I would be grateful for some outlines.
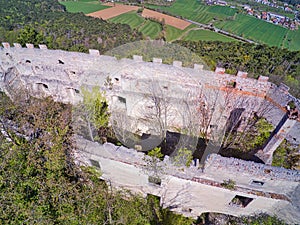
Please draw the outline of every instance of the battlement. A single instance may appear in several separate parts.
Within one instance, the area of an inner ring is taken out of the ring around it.
[[[267,77],[261,76],[257,79],[248,78],[247,72],[239,71],[235,76],[226,74],[224,68],[218,68],[214,71],[203,70],[203,65],[195,64],[193,68],[186,67],[179,61],[175,61],[170,65],[163,64],[162,58],[153,58],[152,62],[144,62],[142,56],[133,56],[133,59],[117,59],[111,56],[101,55],[99,51],[91,49],[88,54],[58,50],[49,50],[44,44],[36,48],[31,44],[26,44],[26,48],[22,48],[17,42],[12,48],[9,43],[3,43],[0,49],[0,89],[9,94],[23,87],[30,91],[34,96],[52,96],[54,100],[76,104],[82,100],[81,90],[83,86],[90,88],[97,85],[106,92],[108,100],[117,109],[121,108],[129,117],[138,121],[145,121],[144,114],[154,106],[149,104],[149,96],[156,95],[161,99],[165,97],[170,109],[169,126],[177,129],[184,128],[185,123],[177,118],[183,118],[194,124],[193,117],[185,113],[191,111],[196,107],[195,103],[201,99],[202,106],[210,112],[214,111],[219,115],[212,118],[209,125],[210,131],[213,135],[214,129],[224,129],[231,116],[240,112],[241,121],[254,113],[265,112],[264,117],[276,127],[280,134],[276,144],[280,142],[282,137],[300,145],[300,119],[285,118],[288,111],[288,105],[291,101],[296,109],[300,109],[300,101],[289,93],[289,88],[284,84],[277,86],[269,81]],[[256,212],[278,213],[291,223],[300,218],[293,204],[300,200],[290,194],[296,192],[300,179],[299,171],[288,170],[255,163],[232,158],[225,158],[218,155],[211,154],[205,162],[204,169],[195,166],[180,168],[175,167],[167,156],[163,162],[166,167],[166,173],[160,185],[149,184],[149,176],[143,172],[145,154],[131,149],[108,144],[101,145],[77,138],[77,144],[80,151],[78,157],[86,162],[100,167],[103,174],[102,178],[111,181],[116,186],[125,187],[144,194],[149,193],[162,197],[161,204],[185,215],[195,217],[204,212],[212,211],[226,213],[233,215],[249,215]],[[236,185],[234,190],[225,189],[222,185],[224,180],[234,179]],[[232,208],[236,196],[247,199],[247,204]],[[133,127],[141,130],[147,134],[149,125],[152,121],[147,124],[136,123]],[[270,146],[271,151],[275,149]]]
[[[100,168],[103,174],[101,179],[108,180],[116,187],[124,187],[133,191],[144,195],[151,194],[161,197],[161,206],[168,207],[177,212],[189,216],[196,217],[204,212],[216,212],[225,213],[237,216],[244,215],[249,215],[259,212],[266,212],[270,214],[276,214],[292,224],[300,218],[297,209],[292,207],[299,199],[297,192],[297,188],[299,187],[300,175],[299,171],[294,171],[231,158],[225,158],[219,155],[213,154],[208,157],[203,170],[197,166],[193,165],[189,167],[183,166],[179,167],[174,165],[169,157],[165,157],[164,161],[158,163],[164,168],[160,175],[161,183],[155,185],[149,181],[149,175],[146,170],[147,166],[144,153],[107,143],[103,145],[86,140],[81,137],[76,137],[76,144],[80,151],[76,158],[80,162],[84,162],[90,165]],[[238,196],[242,199],[248,199],[251,204],[235,205],[234,199]],[[230,179],[234,181],[234,186],[230,189],[223,185],[225,181]]]
[[[149,93],[151,84],[155,79],[163,88],[167,90],[169,96],[175,99],[183,98],[181,93],[205,93],[209,99],[208,95],[219,92],[219,104],[222,104],[229,95],[231,99],[242,102],[242,98],[247,100],[248,103],[240,103],[239,108],[246,108],[245,113],[250,115],[253,112],[257,112],[259,106],[268,104],[275,106],[270,108],[267,118],[275,127],[286,112],[286,106],[289,102],[293,101],[298,109],[300,108],[300,101],[288,93],[289,88],[284,84],[277,86],[268,81],[268,77],[261,76],[257,79],[248,78],[247,73],[240,71],[235,75],[226,74],[224,68],[216,68],[215,72],[202,69],[204,65],[199,65],[195,64],[193,68],[183,67],[181,61],[175,61],[170,65],[163,64],[161,58],[153,58],[152,62],[144,62],[142,56],[133,55],[133,59],[124,59],[118,60],[114,57],[100,54],[98,50],[90,49],[88,54],[84,53],[70,52],[58,50],[50,50],[44,45],[39,45],[39,48],[33,48],[33,44],[27,44],[25,49],[19,44],[15,42],[12,48],[9,43],[2,43],[3,47],[0,50],[0,59],[1,57],[0,69],[1,77],[0,88],[5,90],[4,83],[17,86],[22,84],[37,93],[43,93],[43,95],[52,95],[56,100],[67,102],[75,103],[81,100],[80,89],[81,86],[92,86],[97,85],[103,88],[107,78],[110,77],[115,90],[119,90],[117,94],[121,97],[127,99],[128,108],[133,106],[137,100],[137,96],[141,97]],[[300,143],[298,135],[300,131],[300,126],[298,122],[289,133],[289,139],[296,143]],[[106,90],[108,95],[116,95],[115,91]],[[229,109],[236,106],[232,105],[227,107]],[[220,110],[225,107],[221,106]]]
[[[9,43],[2,42],[3,50],[8,51],[10,50],[14,53],[20,53],[25,55],[36,60],[36,58],[47,59],[51,57],[57,57],[59,62],[64,65],[65,61],[59,60],[59,56],[64,57],[64,56],[73,57],[66,60],[66,63],[69,61],[76,63],[76,59],[81,60],[88,59],[87,56],[96,57],[100,57],[104,56],[100,54],[99,50],[90,49],[88,54],[72,52],[64,52],[60,50],[49,50],[46,45],[42,44],[37,46],[40,48],[34,48],[34,45],[29,43],[26,44],[26,48],[22,48],[22,46],[18,43],[14,43],[14,47],[11,47]],[[265,92],[272,86],[268,81],[268,77],[260,76],[258,79],[248,78],[246,72],[238,71],[237,76],[226,74],[225,69],[217,67],[215,71],[214,75],[224,75],[220,77],[222,81],[217,82],[225,86],[229,87],[229,86],[237,88],[242,89],[247,86],[255,86],[257,87],[252,87],[252,91]],[[139,62],[150,63],[144,61],[142,56],[134,55],[133,58],[133,62]],[[172,65],[175,67],[185,69],[182,65],[182,62],[175,60]],[[196,71],[203,71],[203,65],[199,65],[195,64],[193,68]],[[162,58],[153,58],[152,62],[155,64],[162,64]],[[25,49],[34,49],[35,51],[27,53]],[[282,85],[279,89],[289,92]],[[44,51],[42,53],[36,50],[48,50],[46,55]],[[113,57],[105,56],[114,60],[116,59]],[[214,79],[218,80],[217,76]],[[236,81],[236,84],[232,83]],[[223,82],[225,78],[225,83]],[[49,61],[52,62],[53,60]]]

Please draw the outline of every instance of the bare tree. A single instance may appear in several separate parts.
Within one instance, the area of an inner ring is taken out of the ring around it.
[[[146,120],[153,122],[156,127],[152,127],[152,129],[164,139],[166,138],[166,135],[169,123],[169,119],[171,107],[171,97],[167,95],[169,94],[164,86],[163,88],[160,83],[153,80],[152,80],[149,86],[149,93],[145,95],[146,103],[146,109],[143,113]]]
[[[135,119],[131,118],[128,116],[126,111],[124,110],[118,110],[113,112],[110,119],[113,129],[114,133],[118,140],[119,141],[126,146],[131,148],[135,147],[135,145],[139,143],[140,139],[138,136],[139,131],[137,128],[137,122]]]

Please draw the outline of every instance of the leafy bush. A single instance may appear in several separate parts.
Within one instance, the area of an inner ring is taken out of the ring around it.
[[[228,179],[230,180],[224,180],[222,184],[221,182],[221,186],[227,189],[234,190],[235,188],[236,182],[234,180]]]

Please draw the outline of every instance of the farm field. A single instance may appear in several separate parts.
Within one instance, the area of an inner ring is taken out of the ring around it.
[[[198,29],[200,30],[191,30],[183,39],[183,40],[196,41],[200,40],[207,41],[219,41],[228,42],[237,41],[237,40],[215,32],[208,30],[202,30]]]
[[[114,17],[133,11],[136,11],[140,8],[136,6],[125,5],[121,4],[108,3],[104,5],[110,6],[114,6],[113,7],[105,9],[95,12],[86,15],[89,16],[98,18],[102,18],[103,20],[107,20]]]
[[[96,0],[80,0],[76,1],[60,1],[60,4],[66,6],[67,11],[73,13],[80,12],[84,12],[82,13],[86,14],[109,8],[109,6],[107,6],[100,4],[100,2]]]
[[[294,50],[300,50],[300,29],[299,29],[295,31],[293,31],[289,30],[286,35],[286,37],[283,42],[283,47],[286,48]]]
[[[177,0],[171,7],[161,6],[147,5],[148,7],[162,10],[168,12],[173,15],[179,15],[185,18],[204,24],[212,24],[218,28],[265,45],[287,48],[290,50],[300,50],[300,30],[292,31],[245,14],[238,13],[237,9],[234,9],[229,7],[200,5],[198,0]],[[80,0],[75,2],[73,1],[60,2],[66,6],[68,11],[73,12],[83,12],[96,17],[100,17],[104,19],[109,19],[110,22],[127,24],[132,28],[139,29],[143,34],[152,38],[157,38],[162,29],[161,25],[152,21],[148,21],[143,18],[132,10],[136,11],[138,7],[116,4],[117,7],[106,8],[114,5],[101,5],[98,1],[92,0]],[[188,33],[190,26],[186,25],[178,29],[169,25],[166,25],[165,37],[167,41],[172,41],[181,38],[185,40],[210,40],[233,41],[234,39],[223,35],[206,30],[192,30]],[[92,11],[98,11],[93,13],[88,13]],[[148,14],[143,13],[146,18]],[[145,9],[146,12],[152,11]]]
[[[153,18],[159,21],[164,21],[165,24],[170,25],[176,28],[183,30],[190,25],[191,25],[191,23],[181,19],[179,19],[175,17],[160,13],[157,12],[152,10],[146,9],[144,9],[142,13],[142,16],[145,18]]]
[[[140,16],[135,12],[130,12],[128,13],[127,13],[117,16],[113,18],[109,19],[109,21],[115,23],[128,24],[132,29],[137,28],[143,24],[145,20],[145,19]]]
[[[198,0],[178,0],[170,7],[147,5],[151,8],[161,9],[174,15],[179,15],[183,17],[200,23],[207,24],[211,23],[216,27],[237,35],[250,39],[256,42],[266,44],[270,46],[274,46],[287,48],[292,51],[296,50],[300,50],[300,30],[292,31],[287,29],[244,14],[238,13],[237,9],[233,9],[229,7],[200,5]]]
[[[237,41],[234,39],[211,31],[205,30],[199,30],[198,27],[198,26],[192,24],[183,30],[174,27],[166,24],[166,39],[169,43],[178,39],[185,40],[194,40],[192,41],[203,40],[214,41],[214,40],[227,42],[230,41]],[[139,29],[145,36],[149,36],[150,38],[155,39],[162,30],[161,25],[155,22],[146,20],[140,16],[135,12],[129,12],[113,18],[108,20],[111,21],[109,22],[127,24],[133,28]],[[194,29],[198,29],[198,30],[194,30]]]
[[[214,19],[225,19],[230,16],[234,16],[237,11],[236,9],[233,9],[229,7],[215,6],[210,6],[202,5],[196,0],[177,0],[172,6],[168,7],[164,6],[160,6],[148,5],[149,8],[158,9],[171,13],[173,15],[179,15],[185,18],[201,23],[206,24],[214,21]]]
[[[137,12],[128,12],[130,13],[125,13],[116,17],[109,19],[110,22],[115,23],[127,24],[132,28],[138,29],[141,32],[146,36],[150,37],[151,39],[155,39],[159,34],[162,30],[162,28],[160,24],[156,22],[151,21],[144,18],[137,14]]]
[[[139,28],[139,31],[143,33],[144,35],[148,36],[152,39],[158,38],[157,37],[162,30],[162,28],[160,24],[159,23],[148,20]]]
[[[257,42],[267,44],[267,45],[281,47],[282,42],[286,34],[289,30],[279,26],[260,20],[248,15],[238,14],[235,20],[229,21],[219,22],[215,24],[215,26],[231,33],[237,34],[237,35],[257,41]]]

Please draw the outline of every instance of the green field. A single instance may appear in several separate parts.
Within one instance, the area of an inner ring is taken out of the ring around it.
[[[166,25],[167,28],[166,29],[167,33],[166,31],[166,40],[169,42],[173,41],[180,38],[182,36],[190,30],[198,26],[192,24],[192,25],[189,26],[183,30],[179,29],[169,25]]]
[[[139,31],[143,33],[145,35],[151,38],[151,39],[155,39],[159,34],[162,30],[162,28],[160,24],[159,23],[148,20],[144,23],[144,25],[139,28]]]
[[[289,30],[286,35],[286,37],[283,42],[283,47],[286,48],[294,50],[300,50],[300,29],[299,29],[295,31],[293,31]]]
[[[145,20],[145,19],[140,16],[135,12],[129,12],[110,19],[109,21],[115,23],[127,24],[132,28],[137,28],[143,24]]]
[[[210,6],[202,5],[196,0],[177,0],[172,6],[168,7],[161,6],[147,5],[151,8],[160,9],[164,11],[168,12],[174,15],[179,15],[197,22],[206,24],[214,21],[216,18],[220,20],[225,19],[228,17],[230,17],[234,16],[237,10],[229,7],[215,6]]]
[[[115,23],[127,24],[132,28],[136,28],[146,36],[150,37],[151,39],[155,39],[159,34],[162,30],[162,28],[160,24],[159,23],[144,19],[144,18],[137,14],[137,12],[128,12],[130,13],[125,13],[116,17],[110,19],[109,21]]]
[[[191,30],[183,39],[183,40],[196,41],[200,40],[209,41],[219,41],[228,42],[237,41],[237,40],[215,32],[207,30]]]
[[[271,46],[275,46],[280,47],[285,35],[288,31],[288,29],[269,23],[259,19],[254,18],[254,17],[242,14],[238,14],[235,20],[229,21],[219,22],[215,24],[215,26],[222,29],[240,36],[254,40],[258,42],[267,44]]]
[[[234,41],[236,40],[211,31],[205,30],[192,30],[199,27],[193,24],[182,30],[178,29],[169,25],[166,25],[166,40],[169,42],[174,41],[178,39],[189,40],[206,40],[211,41],[215,40],[228,42],[229,41]],[[135,12],[130,12],[118,16],[113,18],[108,21],[116,23],[128,24],[131,28],[135,28],[142,32],[145,36],[149,36],[150,38],[155,39],[162,30],[161,25],[157,23],[152,21],[146,20],[140,16]]]
[[[110,8],[107,6],[101,5],[99,1],[91,0],[80,0],[76,1],[60,1],[60,4],[66,6],[67,11],[70,12],[74,13],[78,12],[82,12],[85,14],[91,13],[94,12],[107,8]]]
[[[300,30],[292,31],[277,25],[272,24],[254,17],[239,13],[237,9],[233,9],[229,7],[215,6],[208,6],[200,4],[198,0],[178,0],[170,7],[147,5],[151,8],[161,9],[174,15],[179,15],[185,18],[201,23],[206,24],[213,23],[216,27],[237,35],[247,38],[259,43],[263,43],[272,46],[283,47],[292,50],[300,50]],[[192,32],[189,36],[192,40],[192,34],[196,32]]]

